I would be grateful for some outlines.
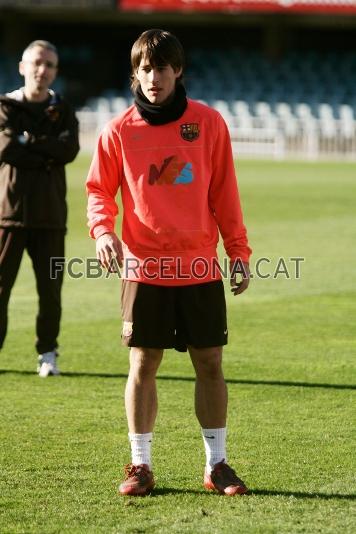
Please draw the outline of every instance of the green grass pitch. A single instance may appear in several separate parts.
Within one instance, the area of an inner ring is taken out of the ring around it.
[[[232,498],[209,494],[202,488],[203,446],[193,407],[194,376],[188,357],[168,350],[157,378],[160,404],[153,445],[153,463],[158,489],[145,499],[119,498],[115,492],[129,454],[123,399],[128,363],[128,351],[120,346],[120,284],[115,276],[108,279],[66,279],[64,285],[60,367],[64,375],[58,378],[39,379],[35,372],[34,325],[37,298],[29,259],[24,261],[11,298],[9,332],[0,360],[1,423],[0,428],[0,533],[108,533],[205,533],[350,533],[355,531],[354,422],[356,270],[356,166],[346,163],[322,163],[239,161],[237,167],[245,217],[253,252],[252,269],[255,274],[257,260],[267,258],[258,265],[265,278],[254,277],[248,292],[236,298],[227,294],[230,340],[224,354],[224,369],[229,388],[228,450],[230,462],[252,490],[249,496]],[[69,229],[67,239],[67,257],[94,257],[94,243],[87,237],[84,184],[90,158],[82,156],[68,168]],[[301,265],[301,279],[294,279],[295,257],[306,258]],[[275,273],[282,257],[291,277]]]

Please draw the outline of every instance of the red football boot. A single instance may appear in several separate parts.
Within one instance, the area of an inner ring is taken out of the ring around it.
[[[120,484],[119,488],[119,492],[121,495],[142,496],[149,494],[155,485],[153,474],[148,465],[144,464],[139,465],[129,464],[125,466],[125,480]]]
[[[211,474],[208,474],[205,470],[204,479],[204,488],[210,490],[214,490],[222,494],[233,496],[234,495],[247,493],[248,489],[242,480],[238,478],[234,470],[227,464],[223,461],[220,462],[214,465]]]

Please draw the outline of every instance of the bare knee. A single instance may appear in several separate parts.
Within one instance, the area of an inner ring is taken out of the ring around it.
[[[215,380],[223,378],[222,365],[222,347],[210,347],[212,348],[198,349],[190,348],[189,350],[192,362],[196,372],[197,377],[201,379],[210,380]]]
[[[130,375],[133,376],[140,381],[151,379],[155,377],[163,356],[163,351],[159,349],[152,349],[132,347],[130,351]]]

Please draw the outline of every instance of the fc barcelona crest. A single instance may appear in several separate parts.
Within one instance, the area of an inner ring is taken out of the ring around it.
[[[181,124],[180,129],[181,136],[184,140],[192,142],[193,141],[197,139],[198,139],[200,133],[199,129],[199,125],[196,123],[187,123],[185,124]]]
[[[60,114],[56,106],[52,105],[50,105],[45,111],[46,114],[50,120],[50,121],[55,122],[59,119]]]

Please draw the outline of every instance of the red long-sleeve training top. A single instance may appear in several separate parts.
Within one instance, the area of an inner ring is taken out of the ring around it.
[[[114,230],[118,207],[115,197],[121,189],[123,212],[122,237],[125,261],[122,276],[127,279],[162,285],[183,285],[206,282],[222,278],[216,268],[217,246],[220,231],[229,260],[240,259],[247,262],[251,253],[248,243],[241,209],[228,129],[220,114],[204,104],[189,99],[187,108],[181,119],[162,125],[150,125],[143,120],[134,105],[129,108],[120,116],[109,122],[100,136],[87,179],[89,228],[91,236],[95,238]]]

